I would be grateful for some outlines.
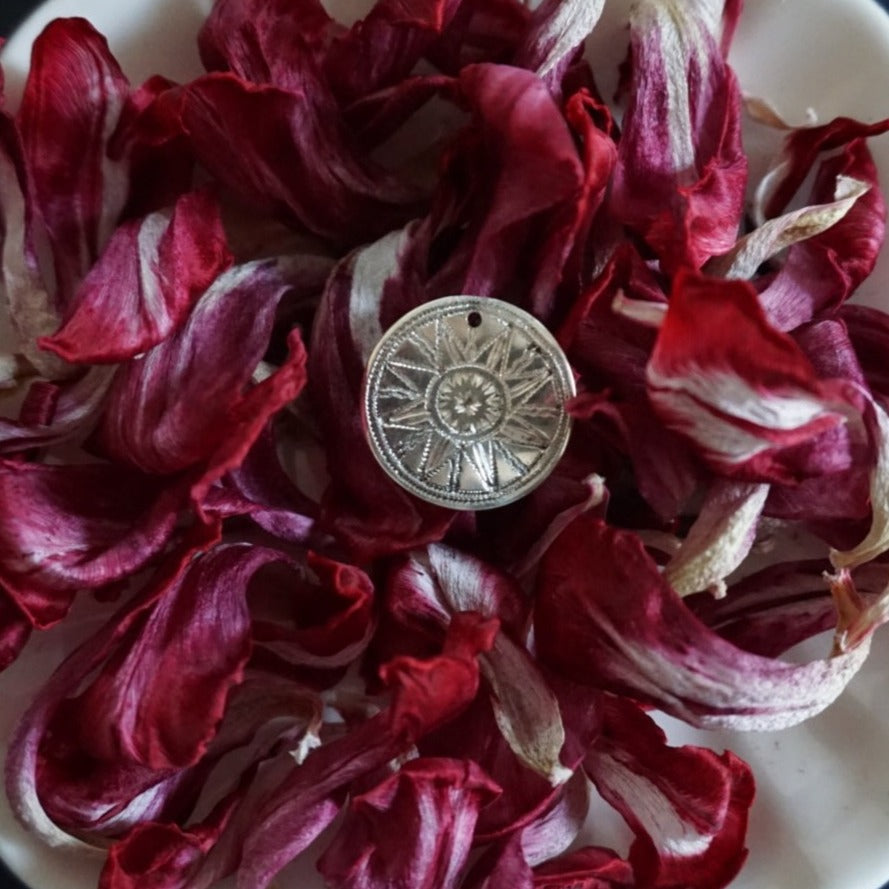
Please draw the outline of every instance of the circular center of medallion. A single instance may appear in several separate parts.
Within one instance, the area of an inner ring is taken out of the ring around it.
[[[372,451],[387,474],[413,494],[434,503],[456,509],[482,509],[502,506],[528,493],[548,476],[566,448],[571,423],[564,404],[575,393],[571,368],[551,334],[533,317],[506,302],[470,296],[456,296],[432,301],[404,315],[383,336],[370,356],[365,377],[364,419]]]
[[[507,402],[506,392],[501,381],[492,373],[483,367],[456,367],[443,373],[432,387],[431,409],[434,415],[446,430],[459,437],[478,438],[488,435],[503,419]]]

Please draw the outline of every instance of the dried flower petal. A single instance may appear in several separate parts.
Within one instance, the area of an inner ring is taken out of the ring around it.
[[[822,710],[836,698],[866,658],[872,626],[844,654],[798,666],[752,655],[729,644],[698,621],[666,582],[636,535],[612,529],[597,519],[582,517],[573,523],[546,554],[538,580],[534,627],[541,660],[576,680],[646,701],[692,724],[746,729],[772,729],[795,724]]]
[[[471,847],[478,810],[501,791],[475,763],[443,759],[420,758],[407,763],[396,773],[366,793],[352,799],[345,821],[318,863],[319,870],[333,889],[393,889],[404,886],[450,889],[456,887]]]

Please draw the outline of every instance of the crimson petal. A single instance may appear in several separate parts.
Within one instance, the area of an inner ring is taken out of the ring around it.
[[[389,663],[382,673],[395,692],[391,709],[356,726],[345,736],[320,747],[298,769],[291,769],[270,794],[246,803],[235,816],[230,838],[224,837],[220,856],[207,864],[205,885],[236,866],[242,884],[265,889],[278,871],[308,844],[337,814],[339,793],[353,781],[371,773],[408,750],[418,738],[459,713],[475,696],[478,686],[477,654],[491,646],[497,621],[487,622],[468,612],[453,621],[442,653],[428,660],[401,658]]]
[[[288,288],[286,266],[273,259],[235,267],[221,276],[198,302],[184,327],[142,357],[123,366],[117,374],[99,430],[100,440],[114,458],[152,473],[172,473],[200,464],[208,465],[200,484],[202,493],[228,470],[239,464],[273,412],[296,397],[304,384],[305,353],[295,330],[291,336],[291,357],[275,374],[251,388],[251,376],[267,348],[278,302]]]
[[[76,291],[64,324],[53,336],[42,338],[38,343],[71,363],[116,363],[133,357],[159,344],[181,325],[200,296],[231,263],[217,203],[207,191],[183,195],[172,209],[154,213],[142,219],[126,223],[116,230],[99,260]]]
[[[647,368],[648,392],[653,406],[664,424],[686,437],[716,472],[752,481],[788,482],[823,473],[819,460],[818,437],[847,423],[863,439],[862,413],[866,401],[856,386],[843,380],[821,380],[797,343],[770,325],[749,283],[708,279],[684,271],[676,276],[668,309]]]
[[[34,43],[30,67],[19,115],[26,160],[32,179],[36,213],[45,229],[54,260],[54,275],[57,288],[56,307],[64,311],[80,282],[109,239],[127,198],[129,182],[127,159],[112,160],[106,152],[108,141],[118,124],[130,91],[128,82],[108,48],[107,42],[85,19],[75,18],[52,21]]]
[[[696,618],[668,584],[636,534],[616,530],[593,518],[580,517],[563,533],[545,556],[537,582],[535,630],[540,660],[575,680],[646,701],[692,724],[747,729],[771,729],[796,724],[821,711],[837,697],[866,658],[871,634],[879,621],[870,614],[861,614],[860,633],[835,657],[796,665],[748,654],[717,635]]]
[[[860,139],[851,142],[840,152],[823,163],[817,173],[811,200],[820,203],[833,199],[837,186],[845,177],[870,187],[841,219],[825,231],[791,247],[785,264],[762,291],[760,299],[772,322],[782,330],[790,330],[821,315],[835,312],[854,292],[873,270],[884,239],[886,218],[886,204],[877,182],[877,170],[866,143]]]
[[[30,622],[13,600],[0,585],[0,672],[12,663],[18,656],[30,637],[32,627]]]
[[[533,885],[534,889],[641,889],[630,864],[610,849],[588,846],[574,851],[539,866],[534,870]]]
[[[779,178],[771,190],[763,210],[766,219],[774,217],[783,211],[815,165],[819,155],[844,147],[854,141],[881,134],[889,130],[889,117],[871,124],[844,117],[838,117],[825,124],[795,129],[787,136],[783,148],[781,161],[775,171]]]
[[[445,759],[420,758],[408,762],[396,773],[369,791],[352,799],[345,821],[318,863],[319,870],[333,889],[395,889],[402,886],[455,889],[470,850],[479,809],[499,793],[500,789],[474,762]]]
[[[299,92],[248,83],[231,74],[210,74],[183,87],[181,111],[183,125],[190,138],[197,158],[214,176],[249,203],[287,219],[337,245],[362,243],[406,222],[418,210],[418,194],[354,151],[339,121],[339,113],[318,72],[310,69],[307,61]]]
[[[186,494],[181,485],[159,488],[151,478],[124,468],[99,464],[61,466],[0,461],[0,500],[5,506],[0,512],[0,580],[21,609],[37,627],[48,627],[65,616],[77,589],[99,589],[132,574],[161,551],[171,537]]]
[[[242,545],[220,547],[193,563],[177,584],[166,591],[135,637],[114,656],[78,700],[81,745],[93,756],[110,761],[140,763],[156,770],[189,766],[201,758],[220,721],[229,689],[240,682],[251,650],[251,621],[246,594],[248,582],[261,566],[281,558],[275,551]]]
[[[749,766],[728,751],[720,757],[708,749],[688,746],[677,748],[666,745],[666,736],[642,710],[630,701],[607,698],[604,729],[584,765],[602,795],[620,812],[637,836],[629,855],[639,887],[672,887],[681,885],[686,889],[722,889],[735,877],[748,854],[744,845],[748,813],[755,789]]]
[[[724,253],[734,244],[743,215],[747,165],[741,142],[740,93],[736,78],[722,55],[722,0],[713,0],[693,6],[673,0],[645,0],[635,6],[631,19],[632,96],[624,119],[614,186],[613,213],[644,236],[668,271],[683,265],[698,268],[713,255]]]

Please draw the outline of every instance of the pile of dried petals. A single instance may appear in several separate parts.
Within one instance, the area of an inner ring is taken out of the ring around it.
[[[889,616],[889,424],[889,315],[846,302],[876,262],[886,213],[865,139],[889,127],[844,119],[783,133],[783,149],[763,181],[748,183],[739,86],[726,58],[741,0],[635,0],[619,96],[602,98],[582,45],[602,14],[603,0],[546,0],[533,12],[517,0],[382,0],[351,29],[334,22],[316,0],[219,0],[198,38],[207,74],[182,85],[157,77],[133,88],[94,29],[81,18],[54,21],[37,40],[20,111],[0,117],[3,322],[14,345],[0,357],[0,454],[0,666],[11,664],[33,633],[63,621],[78,593],[106,602],[107,623],[61,664],[21,721],[8,752],[7,793],[20,820],[51,844],[109,848],[102,888],[199,889],[235,873],[239,889],[260,889],[329,827],[318,869],[334,889],[597,887],[722,888],[740,869],[754,781],[735,755],[669,745],[647,711],[653,707],[700,727],[782,728],[819,712],[837,696],[866,657],[873,630]],[[457,292],[499,297],[531,311],[556,334],[578,376],[573,440],[554,474],[527,499],[495,511],[457,514],[414,500],[378,468],[364,439],[359,404],[365,360],[383,330],[418,303]],[[594,786],[636,835],[628,854],[574,844]],[[812,539],[812,560],[780,562],[781,546],[751,571],[757,540],[787,532]],[[802,665],[778,658],[791,645],[836,627],[831,656]]]

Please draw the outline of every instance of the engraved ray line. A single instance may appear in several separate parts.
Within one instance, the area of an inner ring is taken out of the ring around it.
[[[412,402],[391,412],[388,419],[388,424],[409,424],[412,428],[429,426],[430,420],[425,406],[424,399],[418,398]]]
[[[551,374],[548,370],[542,373],[536,373],[532,376],[527,376],[519,379],[511,378],[508,383],[509,392],[513,403],[522,404],[530,400],[539,390],[550,382],[551,378]]]
[[[405,340],[416,346],[419,351],[425,356],[430,363],[430,367],[435,370],[440,368],[438,353],[437,336],[435,342],[430,343],[422,333],[418,330],[412,330]]]
[[[450,494],[456,494],[459,490],[459,480],[462,470],[465,454],[463,448],[459,447],[451,460],[451,468],[448,481],[447,489]]]
[[[416,400],[422,393],[414,389],[409,389],[399,386],[390,385],[385,387],[381,386],[378,390],[377,401],[386,398],[409,399]]]
[[[492,445],[510,465],[516,470],[520,477],[527,475],[529,471],[529,467],[512,452],[502,440],[495,440]]]
[[[530,345],[524,352],[520,353],[513,363],[506,369],[503,375],[505,380],[522,379],[526,376],[535,375],[541,371],[531,369],[534,364],[540,361],[540,353],[532,347]],[[546,369],[544,364],[544,372],[550,373]]]
[[[382,418],[381,423],[383,429],[401,431],[415,433],[422,433],[431,428],[431,424],[427,422],[422,424],[416,423],[393,422]]]
[[[516,412],[525,418],[546,419],[558,419],[563,411],[560,407],[552,405],[539,405],[523,404]]]
[[[473,356],[473,362],[484,366],[495,375],[499,375],[511,348],[512,336],[512,328],[507,326],[495,335],[479,344]]]
[[[443,323],[440,325],[441,333],[441,341],[440,346],[443,363],[443,367],[451,366],[461,364],[470,363],[470,359],[467,353],[467,348],[468,343],[462,342],[453,329],[448,325]]]
[[[424,434],[422,430],[406,429],[409,434],[390,444],[397,456],[403,459],[409,451],[425,439],[427,442],[431,432]],[[394,427],[385,427],[389,429]]]
[[[490,491],[495,489],[497,485],[497,476],[496,463],[493,456],[490,440],[474,443],[469,449],[467,456],[470,463],[475,470],[484,488]]]
[[[430,441],[429,450],[424,464],[425,468],[423,475],[424,479],[428,477],[439,470],[443,464],[452,458],[456,449],[452,441],[435,430],[430,435]]]
[[[529,447],[536,450],[544,450],[549,442],[549,436],[547,432],[526,421],[521,415],[514,414],[506,419],[502,428],[504,437],[508,439],[509,444],[524,447]]]
[[[390,363],[386,368],[387,372],[401,382],[405,387],[414,392],[416,397],[422,397],[425,391],[425,386],[420,385],[401,367],[394,366],[394,363]]]
[[[434,429],[429,428],[425,436],[423,448],[420,461],[418,466],[417,471],[421,478],[426,478],[426,467],[431,446],[436,433]]]
[[[408,371],[413,371],[423,373],[434,374],[437,368],[425,365],[405,359],[399,358],[392,358],[388,363],[388,368],[397,368]]]

